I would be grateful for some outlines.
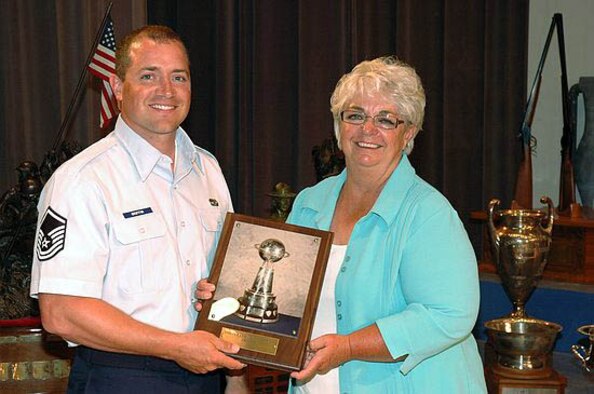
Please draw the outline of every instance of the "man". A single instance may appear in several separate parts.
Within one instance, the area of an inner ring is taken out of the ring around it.
[[[219,392],[219,375],[211,372],[218,368],[241,369],[245,365],[223,353],[236,353],[239,348],[207,332],[192,330],[197,313],[192,302],[194,292],[208,299],[215,286],[199,280],[207,277],[226,212],[232,210],[230,195],[217,161],[207,152],[194,146],[187,135],[179,126],[188,114],[191,94],[189,62],[185,46],[175,32],[163,26],[148,26],[131,33],[120,44],[116,57],[116,74],[109,79],[122,112],[113,132],[61,166],[44,187],[38,207],[40,213],[32,273],[31,295],[39,298],[43,327],[78,346],[69,382],[69,392],[131,393]]]

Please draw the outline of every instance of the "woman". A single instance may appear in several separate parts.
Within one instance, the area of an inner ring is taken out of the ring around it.
[[[440,193],[417,176],[407,157],[423,121],[425,97],[420,79],[412,67],[390,57],[361,62],[339,81],[330,101],[338,144],[345,156],[346,168],[340,175],[328,178],[298,195],[287,222],[334,232],[334,244],[332,248],[310,344],[311,357],[303,370],[290,375],[297,380],[292,390],[298,393],[481,393],[486,391],[481,359],[471,332],[476,320],[479,303],[479,289],[476,260],[467,235],[456,212]]]

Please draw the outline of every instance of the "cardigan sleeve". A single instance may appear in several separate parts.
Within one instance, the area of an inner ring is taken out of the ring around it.
[[[399,276],[407,306],[402,312],[384,317],[376,322],[387,346],[393,357],[408,355],[401,367],[401,372],[406,374],[422,361],[454,345],[470,335],[478,314],[479,302],[479,285],[476,258],[466,232],[456,212],[443,197],[418,208],[401,257]]]

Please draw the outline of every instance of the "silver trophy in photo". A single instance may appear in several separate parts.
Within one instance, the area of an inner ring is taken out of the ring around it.
[[[273,323],[279,320],[278,307],[275,301],[276,297],[272,291],[274,273],[273,264],[291,255],[285,249],[284,244],[279,240],[271,238],[253,246],[258,250],[260,257],[263,261],[254,280],[251,288],[246,289],[243,296],[238,299],[240,305],[239,310],[234,314],[246,320],[261,323]]]
[[[577,359],[581,361],[582,366],[586,372],[593,373],[594,371],[594,357],[593,353],[594,343],[594,325],[585,325],[578,328],[577,331],[581,334],[587,336],[589,341],[589,345],[585,346],[581,345],[572,345],[571,350]]]
[[[494,211],[500,203],[496,198],[490,201],[488,209],[488,227],[495,263],[505,291],[513,305],[513,311],[507,316],[485,322],[487,335],[497,355],[497,364],[493,369],[495,373],[507,377],[531,379],[543,378],[551,375],[550,356],[555,340],[562,327],[555,323],[528,317],[525,311],[525,304],[541,278],[546,264],[551,242],[551,235],[553,224],[554,208],[550,198],[542,197],[540,201],[548,207],[548,213],[538,210],[516,209]]]

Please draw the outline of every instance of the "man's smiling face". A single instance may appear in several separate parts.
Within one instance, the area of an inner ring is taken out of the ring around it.
[[[186,53],[180,43],[175,41],[157,42],[145,37],[130,46],[130,63],[123,82],[115,76],[113,85],[116,97],[120,102],[122,117],[131,128],[145,139],[150,140],[161,135],[174,133],[186,117],[189,111],[191,96],[191,88],[189,64]]]

